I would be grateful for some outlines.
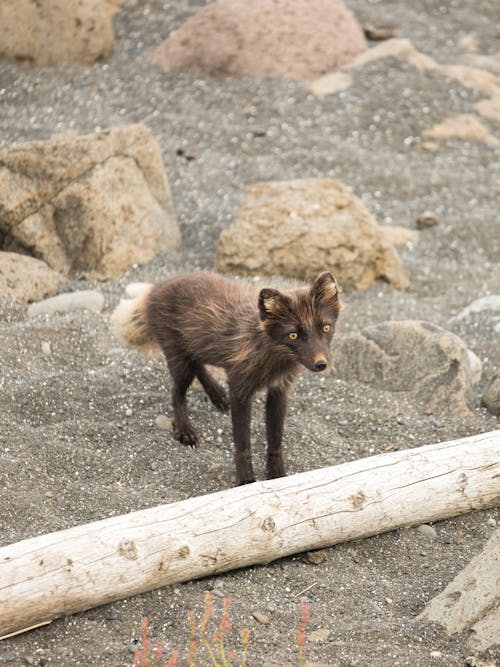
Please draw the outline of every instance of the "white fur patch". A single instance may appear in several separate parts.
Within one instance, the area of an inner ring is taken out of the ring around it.
[[[152,283],[138,282],[136,283],[131,283],[125,287],[125,291],[128,297],[132,298],[136,298],[141,296],[150,290],[152,286]]]

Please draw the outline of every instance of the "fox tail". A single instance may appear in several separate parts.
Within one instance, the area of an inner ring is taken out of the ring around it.
[[[153,285],[146,283],[136,283],[128,286],[126,292],[133,298],[122,299],[112,314],[110,320],[113,331],[125,347],[134,347],[147,358],[156,358],[161,351],[159,346],[152,336],[149,330],[146,317],[147,300]]]

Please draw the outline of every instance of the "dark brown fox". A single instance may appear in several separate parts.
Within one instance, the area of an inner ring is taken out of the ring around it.
[[[181,443],[194,448],[198,440],[187,413],[186,392],[196,376],[214,405],[220,411],[231,409],[237,478],[239,485],[255,481],[251,458],[250,425],[252,396],[260,389],[266,389],[267,478],[275,478],[285,475],[282,453],[283,426],[287,407],[287,392],[303,367],[315,372],[324,371],[331,363],[330,345],[340,309],[339,290],[334,277],[328,272],[321,274],[310,288],[299,288],[285,293],[269,288],[259,290],[251,285],[226,278],[210,272],[201,271],[190,274],[175,276],[153,286],[146,286],[144,292],[135,299],[122,301],[112,316],[112,323],[125,344],[137,347],[146,353],[164,352],[173,382],[173,403],[175,436]],[[225,370],[229,389],[229,399],[224,389],[205,368],[206,364],[221,367]]]

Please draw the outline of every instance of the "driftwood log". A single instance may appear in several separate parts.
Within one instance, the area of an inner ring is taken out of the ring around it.
[[[55,618],[166,585],[269,561],[295,553],[359,539],[396,528],[445,518],[469,511],[500,505],[500,430],[463,439],[380,455],[270,481],[260,482],[100,521],[29,539],[0,548],[0,637],[41,624]]]

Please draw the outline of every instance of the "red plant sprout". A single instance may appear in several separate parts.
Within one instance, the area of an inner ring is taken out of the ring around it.
[[[246,667],[247,657],[250,640],[250,631],[246,628],[241,631],[240,635],[243,649],[243,654],[241,662],[239,667]]]
[[[162,667],[160,662],[163,654],[163,648],[162,643],[158,642],[152,654],[152,644],[149,638],[149,621],[148,617],[143,617],[141,624],[141,639],[142,647],[136,650],[134,654],[134,667]],[[168,660],[164,665],[164,667],[175,667],[178,656],[178,651],[174,650]]]
[[[207,631],[208,625],[214,614],[213,601],[213,596],[209,591],[205,595],[205,606],[203,615],[200,622],[201,642],[207,651],[214,667],[221,667],[216,658],[216,655],[208,638]]]
[[[301,602],[301,619],[298,627],[296,631],[296,636],[298,652],[298,661],[299,667],[301,667],[305,664],[306,658],[305,650],[304,649],[306,641],[306,630],[309,617],[309,608],[306,602]]]
[[[166,667],[175,667],[177,659],[179,655],[179,651],[178,650],[174,650],[171,655],[171,656],[165,666]]]
[[[188,667],[199,667],[196,658],[200,642],[209,656],[212,667],[246,667],[248,650],[250,639],[250,633],[248,629],[243,629],[240,634],[242,647],[242,653],[239,662],[235,657],[235,652],[226,648],[226,641],[232,628],[230,617],[231,597],[224,597],[222,614],[216,628],[209,633],[209,627],[214,617],[214,599],[212,594],[207,592],[205,596],[204,610],[198,625],[193,611],[189,611],[187,615],[190,632],[188,646],[187,663]],[[134,667],[175,667],[180,651],[173,650],[167,662],[162,662],[164,649],[163,645],[159,641],[153,649],[149,634],[149,621],[148,617],[143,617],[141,624],[141,647],[134,652]],[[208,666],[205,660],[203,667]]]
[[[195,618],[194,613],[190,610],[188,613],[188,619],[190,631],[189,645],[188,662],[188,667],[196,667],[197,638]]]

